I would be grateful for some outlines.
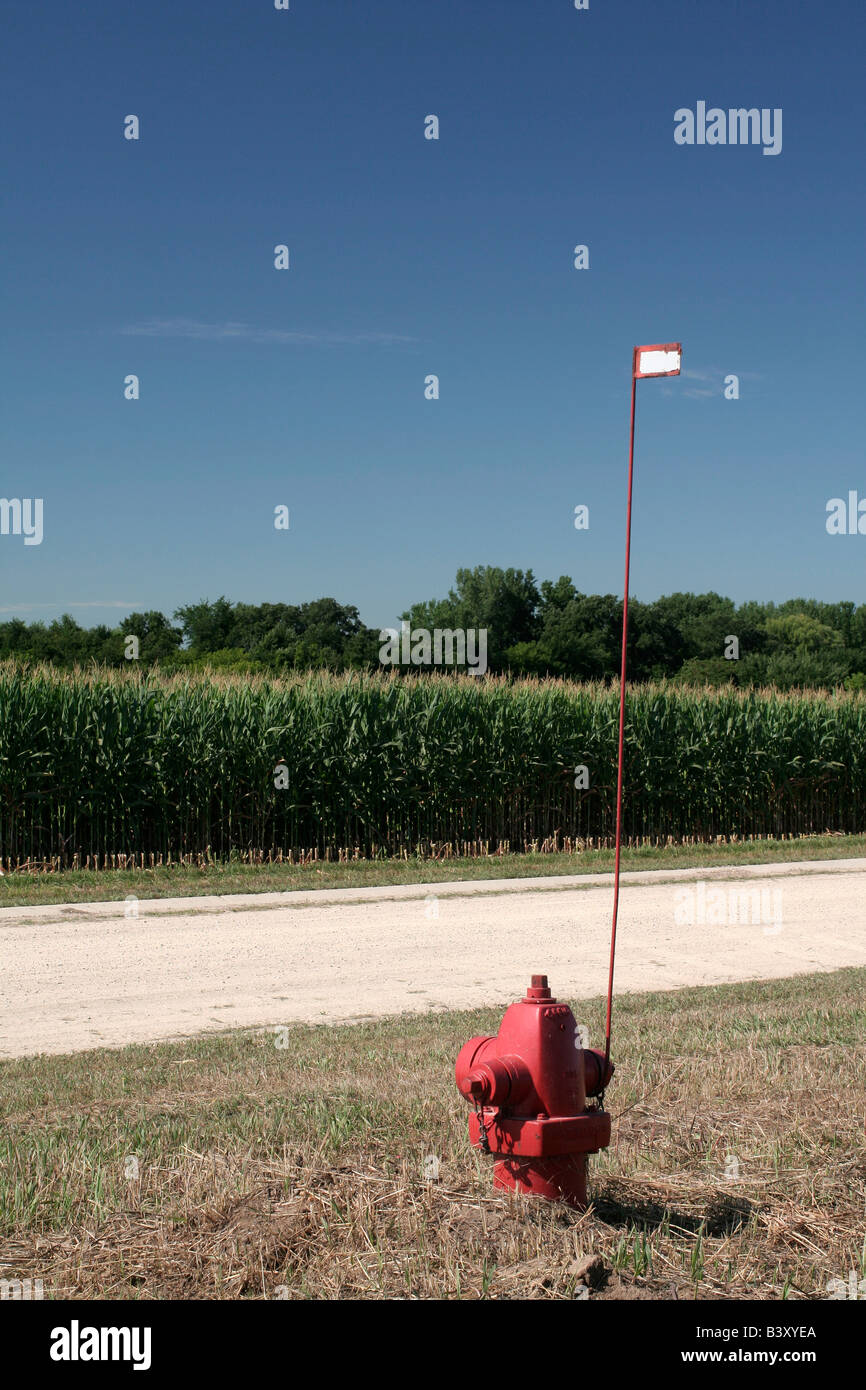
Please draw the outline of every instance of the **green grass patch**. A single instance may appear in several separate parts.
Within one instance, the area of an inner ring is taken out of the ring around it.
[[[72,870],[50,873],[17,872],[0,879],[0,907],[121,900],[132,894],[140,899],[404,885],[613,872],[614,850],[587,850],[578,853],[504,855],[436,860],[425,858],[357,860],[346,863],[274,864],[250,865],[237,862],[214,862],[202,866],[184,865],[161,866],[152,869]],[[823,836],[730,843],[624,847],[621,866],[627,870],[669,869],[828,860],[866,856],[866,835]]]

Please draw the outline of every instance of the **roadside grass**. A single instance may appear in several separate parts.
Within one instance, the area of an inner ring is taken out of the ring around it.
[[[613,848],[570,852],[513,854],[467,857],[355,860],[332,862],[246,864],[236,860],[201,864],[161,865],[152,869],[64,870],[57,872],[14,871],[0,878],[0,906],[25,906],[123,900],[129,894],[140,899],[395,885],[607,872],[614,870]],[[723,866],[866,857],[866,835],[825,834],[791,839],[679,844],[622,848],[623,869],[657,869]]]
[[[46,1298],[525,1298],[826,1299],[831,1280],[866,1279],[866,969],[655,994],[628,994],[617,1000],[613,1051],[618,1070],[606,1098],[614,1119],[612,1147],[590,1162],[594,1206],[588,1213],[493,1193],[491,1162],[468,1147],[466,1106],[453,1085],[453,1058],[468,1036],[498,1027],[498,1010],[408,1016],[349,1026],[237,1032],[174,1043],[0,1063],[0,1278],[42,1278]],[[595,1040],[601,1035],[603,1002],[598,998],[572,1006]]]

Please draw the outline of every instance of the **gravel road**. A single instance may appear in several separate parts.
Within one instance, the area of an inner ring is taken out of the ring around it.
[[[520,996],[532,972],[547,972],[555,995],[568,1000],[605,992],[612,897],[610,874],[361,889],[0,909],[0,1056],[57,1053],[182,1037],[229,1027],[353,1021],[403,1012],[504,1005]],[[730,869],[629,872],[622,877],[616,987],[621,991],[652,990],[785,976],[866,964],[866,858]]]

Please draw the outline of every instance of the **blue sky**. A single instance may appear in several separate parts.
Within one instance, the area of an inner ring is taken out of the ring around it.
[[[0,496],[44,498],[43,544],[0,535],[0,617],[50,618],[67,610],[87,625],[224,594],[235,600],[297,602],[327,594],[357,605],[370,625],[388,624],[409,603],[445,593],[459,565],[510,564],[552,578],[567,572],[584,592],[621,591],[631,346],[682,339],[686,376],[639,384],[632,591],[644,600],[679,589],[779,600],[798,595],[866,602],[866,537],[826,534],[826,501],[866,487],[862,437],[864,218],[862,75],[866,14],[860,0],[701,4],[688,0],[594,0],[581,12],[569,0],[293,1],[287,13],[262,0],[70,6],[59,2],[11,9],[4,21],[4,281]],[[676,146],[673,113],[697,105],[783,109],[783,148]],[[291,269],[273,269],[275,244],[290,246]],[[573,508],[590,506],[590,531],[574,531]],[[140,140],[123,139],[124,116],[140,116]],[[141,400],[124,400],[126,374],[140,376]],[[724,400],[726,374],[740,375],[740,400]],[[589,246],[590,269],[573,269],[574,245]],[[290,507],[290,531],[273,529],[276,505]],[[440,117],[440,140],[424,140],[426,115]],[[424,399],[427,374],[440,376],[440,400]]]

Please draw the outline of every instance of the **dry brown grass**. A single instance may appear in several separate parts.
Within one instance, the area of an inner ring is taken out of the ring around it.
[[[237,1033],[178,1044],[8,1062],[2,1067],[5,1133],[0,1156],[0,1276],[43,1279],[47,1297],[170,1298],[711,1298],[764,1299],[826,1297],[829,1280],[866,1275],[866,1020],[863,969],[827,975],[624,998],[619,1003],[614,1053],[619,1070],[607,1098],[615,1120],[612,1147],[591,1164],[593,1208],[585,1213],[493,1193],[490,1163],[467,1145],[465,1108],[452,1083],[453,1057],[466,1036],[497,1025],[496,1013],[440,1014],[338,1028],[291,1028],[286,1049],[270,1034]],[[597,999],[574,1010],[597,1037],[602,1007]],[[138,1179],[123,1176],[128,1156],[138,1158]],[[439,1160],[438,1179],[425,1178],[425,1160]]]

